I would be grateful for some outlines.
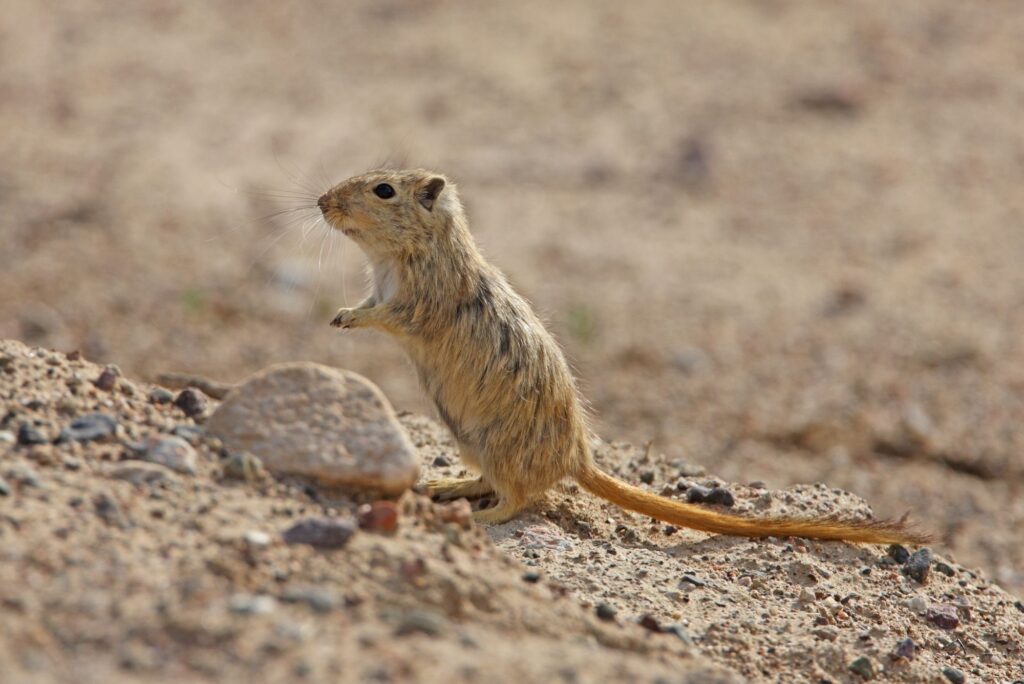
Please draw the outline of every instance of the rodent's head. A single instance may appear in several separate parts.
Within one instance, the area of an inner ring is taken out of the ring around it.
[[[379,170],[353,177],[338,184],[320,197],[317,203],[331,228],[340,230],[370,252],[381,254],[403,253],[428,247],[442,231],[451,230],[454,218],[462,211],[453,185],[443,175],[423,170],[395,171]]]

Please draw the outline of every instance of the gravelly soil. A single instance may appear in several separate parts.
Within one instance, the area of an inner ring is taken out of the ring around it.
[[[516,521],[485,530],[470,523],[464,502],[441,507],[411,492],[401,497],[397,532],[358,530],[343,549],[328,551],[282,543],[281,533],[297,521],[319,516],[349,522],[370,494],[329,492],[262,474],[237,480],[221,447],[174,403],[156,403],[153,386],[120,377],[109,390],[94,385],[104,367],[9,341],[0,344],[0,440],[0,621],[0,682],[211,681],[622,681],[697,682],[768,681],[863,681],[849,666],[864,657],[880,680],[935,682],[944,667],[958,668],[973,681],[1009,681],[1023,677],[1024,605],[985,578],[984,572],[938,557],[924,585],[905,575],[884,549],[780,539],[749,541],[676,530],[616,509],[568,486]],[[733,491],[738,513],[871,513],[857,496],[820,485],[777,490],[726,482],[694,466],[623,444],[603,444],[597,451],[603,468],[677,497],[686,485],[718,483]],[[419,451],[426,477],[460,473],[450,436],[429,419],[407,414],[402,419]],[[146,436],[171,432],[190,436],[198,456],[194,475],[143,462],[131,445]],[[26,423],[51,440],[76,418],[97,412],[114,417],[117,432],[98,441],[15,444]],[[890,655],[908,637],[916,644],[913,660]]]

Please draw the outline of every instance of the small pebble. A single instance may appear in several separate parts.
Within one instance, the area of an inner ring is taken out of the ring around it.
[[[365,504],[359,508],[358,517],[359,527],[365,530],[382,533],[393,533],[397,529],[399,514],[397,505],[393,501],[385,500],[379,500],[369,504]]]
[[[181,438],[193,445],[197,444],[204,434],[204,430],[201,426],[185,423],[181,423],[174,426],[171,430],[171,434]]]
[[[906,563],[910,557],[910,552],[904,547],[897,544],[893,544],[888,547],[887,555],[901,565]]]
[[[97,388],[108,392],[114,388],[121,373],[117,366],[108,365],[93,382]]]
[[[397,626],[395,632],[395,636],[404,636],[418,633],[433,636],[437,635],[443,632],[445,627],[445,621],[440,615],[432,611],[420,610],[413,610],[403,617],[402,621]]]
[[[330,612],[336,608],[340,602],[337,596],[330,588],[313,585],[292,585],[285,588],[280,597],[283,602],[305,604],[316,612],[321,614]]]
[[[933,566],[936,572],[938,572],[949,577],[954,577],[956,574],[956,570],[949,565],[940,561],[936,561]]]
[[[535,584],[539,582],[541,578],[541,573],[534,571],[530,571],[522,574],[522,580],[528,583]]]
[[[905,603],[915,614],[923,614],[928,606],[927,601],[921,596],[914,596]]]
[[[182,438],[178,437],[154,434],[149,436],[145,443],[145,460],[168,468],[177,472],[191,475],[196,473],[197,456],[194,448]]]
[[[454,523],[464,529],[469,529],[472,524],[472,508],[468,501],[464,499],[460,499],[441,506],[439,512],[441,521],[447,523]]]
[[[690,584],[696,587],[705,587],[707,584],[707,582],[691,574],[684,574],[681,578],[679,584],[681,585],[686,584]]]
[[[640,473],[639,477],[641,481],[645,484],[653,484],[655,477],[655,473],[651,470],[645,470]]]
[[[17,443],[21,445],[36,445],[49,443],[49,441],[39,430],[29,423],[25,422],[19,426],[17,434]]]
[[[610,605],[602,602],[596,606],[596,614],[598,618],[604,621],[610,621],[614,620],[617,613],[617,609]]]
[[[936,604],[926,610],[925,615],[926,619],[940,628],[947,630],[952,630],[957,628],[960,624],[960,620],[958,612],[955,606],[950,604]]]
[[[271,542],[271,537],[267,533],[256,530],[251,530],[244,533],[243,539],[248,546],[255,548],[260,548],[268,546]]]
[[[180,392],[174,400],[174,405],[181,409],[187,417],[194,418],[201,415],[205,412],[207,405],[206,397],[198,389],[192,388],[187,388]]]
[[[156,387],[148,395],[151,402],[155,404],[169,404],[174,401],[174,394],[170,391],[161,387]]]
[[[833,627],[820,627],[813,630],[813,634],[820,639],[828,641],[836,641],[839,635],[839,633],[837,629]]]
[[[717,486],[709,488],[701,486],[695,485],[687,489],[687,502],[692,503],[701,503],[716,504],[730,507],[734,505],[734,498],[730,491],[722,487]]]
[[[874,666],[871,660],[867,656],[863,656],[856,659],[849,664],[848,669],[862,678],[862,679],[869,680],[873,679],[874,675]]]
[[[814,603],[816,600],[816,596],[813,591],[806,587],[800,590],[798,599],[800,603],[807,604]]]
[[[916,645],[912,638],[907,638],[898,642],[892,653],[893,658],[904,658],[908,660],[913,660],[916,654]]]
[[[56,442],[63,443],[71,441],[88,442],[100,440],[114,436],[118,423],[112,416],[102,413],[91,413],[79,417],[73,420],[70,425],[62,430]]]
[[[263,473],[263,465],[259,458],[247,452],[234,452],[230,454],[223,464],[223,476],[230,479],[236,479],[248,481],[254,481],[260,478]]]
[[[932,559],[931,551],[927,548],[923,548],[911,555],[905,565],[903,572],[919,583],[924,584],[927,582],[930,570]]]
[[[12,444],[16,442],[16,438],[15,434],[6,430],[2,430],[4,431],[0,431],[0,443]]]
[[[232,596],[229,600],[228,606],[231,612],[248,615],[266,615],[272,613],[276,608],[276,602],[273,597],[265,595],[257,595],[240,593]]]
[[[0,476],[0,496],[9,496],[11,493],[11,489],[9,484]]]
[[[281,536],[286,544],[304,544],[323,549],[339,549],[344,547],[355,533],[356,529],[351,521],[327,518],[307,518],[288,528]]]
[[[436,467],[446,467],[451,464],[450,460],[444,455],[439,455],[433,460],[432,465]]]
[[[645,614],[640,618],[639,623],[640,626],[650,631],[657,633],[661,633],[664,631],[656,618],[649,614]]]
[[[964,684],[966,678],[963,672],[953,667],[944,667],[942,672],[946,679],[955,684]]]

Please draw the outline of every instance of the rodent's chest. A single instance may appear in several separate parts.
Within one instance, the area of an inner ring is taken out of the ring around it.
[[[373,284],[375,299],[379,302],[386,302],[392,300],[398,292],[399,287],[399,283],[396,270],[389,264],[375,264],[373,270]]]

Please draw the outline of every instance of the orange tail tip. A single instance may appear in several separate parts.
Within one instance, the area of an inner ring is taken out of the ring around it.
[[[577,477],[577,481],[588,491],[621,507],[671,524],[711,533],[756,538],[775,536],[781,537],[792,536],[815,539],[877,544],[905,543],[910,544],[925,544],[931,541],[931,536],[915,530],[906,523],[906,515],[896,521],[883,520],[861,521],[844,520],[835,515],[812,518],[750,518],[720,513],[697,506],[661,497],[621,481],[592,466],[587,466]]]

